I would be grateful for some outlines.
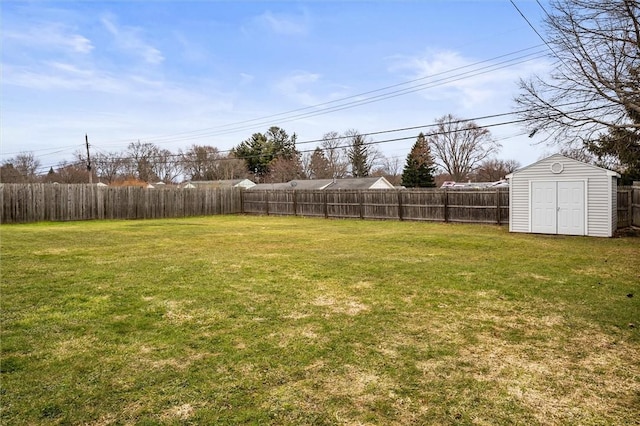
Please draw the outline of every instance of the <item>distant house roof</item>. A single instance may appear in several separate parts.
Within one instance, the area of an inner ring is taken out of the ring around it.
[[[394,187],[388,180],[383,177],[366,177],[364,178],[354,178],[338,179],[327,188],[329,189],[394,189]]]
[[[285,183],[261,184],[249,188],[253,190],[273,190],[296,189],[314,190],[333,189],[394,189],[394,186],[383,177],[369,177],[365,178],[324,179],[302,180],[294,180]]]
[[[294,180],[287,183],[292,186],[296,189],[325,189],[334,183],[333,179],[314,179],[310,180]]]
[[[198,187],[212,187],[216,188],[231,187],[239,187],[250,188],[256,185],[254,182],[248,179],[231,179],[229,180],[221,180],[199,181],[192,181],[190,182],[193,186]]]
[[[440,188],[463,189],[480,189],[489,188],[504,187],[508,187],[508,182],[505,180],[501,180],[494,182],[459,182],[447,181],[442,184]]]
[[[291,183],[261,183],[246,189],[255,190],[276,190],[295,189],[289,184]]]

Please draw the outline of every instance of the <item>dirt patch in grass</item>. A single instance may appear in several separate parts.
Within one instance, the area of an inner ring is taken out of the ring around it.
[[[301,326],[297,326],[286,328],[276,333],[272,333],[268,336],[277,341],[277,346],[281,348],[285,348],[294,344],[298,344],[302,341],[305,344],[316,344],[326,341],[326,337],[320,335],[317,329],[311,325],[303,325]]]
[[[353,365],[345,365],[337,371],[326,371],[327,366],[320,361],[306,367],[307,378],[282,385],[272,389],[263,406],[284,418],[289,417],[289,424],[293,424],[291,420],[297,410],[301,411],[307,414],[312,413],[330,412],[330,424],[353,425],[371,424],[363,420],[366,413],[371,411],[372,407],[394,395],[393,390],[396,385],[392,380],[379,374],[374,370],[366,369]],[[336,408],[329,408],[338,403]]]
[[[165,421],[178,420],[188,420],[192,416],[194,412],[194,408],[191,404],[185,403],[186,404],[179,405],[172,407],[167,410],[161,415],[161,419]]]
[[[180,356],[168,357],[160,358],[161,354],[158,354],[162,350],[155,348],[151,348],[144,345],[139,348],[137,362],[138,368],[157,370],[167,369],[168,368],[180,371],[186,371],[193,363],[216,355],[211,353],[202,351],[198,351],[191,349],[187,350]]]
[[[299,320],[310,316],[310,314],[301,312],[294,311],[282,316],[282,318],[287,319]]]
[[[93,351],[97,343],[96,339],[93,336],[86,336],[75,337],[59,342],[52,351],[52,355],[58,359],[61,360],[87,353],[88,352]]]
[[[315,306],[326,308],[330,314],[344,314],[350,316],[354,316],[369,310],[369,307],[358,300],[354,298],[349,298],[339,299],[328,296],[319,296],[310,303]]]

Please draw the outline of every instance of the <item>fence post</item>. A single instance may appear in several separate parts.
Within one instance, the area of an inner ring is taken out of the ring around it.
[[[640,226],[640,220],[636,220],[636,218],[640,219],[640,203],[635,205],[635,199],[640,197],[635,194],[640,194],[640,181],[634,181],[631,188],[630,197],[631,212],[630,221],[630,226]]]
[[[444,190],[443,196],[444,216],[444,221],[445,223],[448,222],[448,192],[446,188]]]
[[[328,217],[328,198],[327,191],[325,190],[323,190],[323,203],[324,201],[323,211],[325,219],[329,218]]]
[[[293,195],[293,212],[294,216],[297,216],[297,196],[295,188],[292,192],[293,192],[292,197]]]
[[[269,190],[266,190],[265,193],[265,212],[268,217],[269,214]]]
[[[358,196],[360,211],[360,219],[363,219],[364,217],[364,196],[363,191],[358,191]]]
[[[398,216],[400,221],[404,220],[403,219],[403,211],[402,194],[402,190],[397,190],[398,202]]]
[[[497,225],[501,225],[501,209],[500,200],[501,194],[500,189],[496,189],[496,219]]]
[[[634,190],[632,186],[632,189],[626,192],[628,205],[628,226],[632,226],[633,222],[633,192]]]

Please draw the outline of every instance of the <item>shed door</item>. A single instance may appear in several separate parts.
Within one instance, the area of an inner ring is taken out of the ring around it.
[[[531,232],[538,233],[573,235],[584,235],[585,198],[584,189],[584,182],[580,181],[560,182],[534,182],[532,183],[531,204]]]
[[[558,219],[557,223],[558,227],[557,233],[567,235],[584,235],[584,213],[585,203],[584,182],[557,182],[558,200]]]
[[[557,233],[557,193],[556,182],[540,182],[532,181],[531,206],[531,232],[538,233],[544,233],[553,234]]]

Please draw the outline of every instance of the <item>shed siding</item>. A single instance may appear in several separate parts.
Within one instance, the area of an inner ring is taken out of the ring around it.
[[[613,235],[614,232],[617,228],[617,179],[613,177],[610,177],[610,182],[611,191],[610,196],[612,201],[611,214],[611,227],[609,231],[609,235]]]
[[[586,181],[586,188],[587,196],[586,201],[587,217],[585,231],[587,235],[607,237],[612,235],[612,222],[615,218],[615,204],[611,205],[612,197],[617,191],[611,186],[616,184],[615,179],[610,177],[606,170],[573,160],[560,155],[554,155],[513,174],[510,184],[511,212],[510,231],[515,232],[530,232],[530,210],[529,189],[530,181]],[[562,172],[557,174],[552,173],[550,167],[555,161],[563,164],[564,168]]]

